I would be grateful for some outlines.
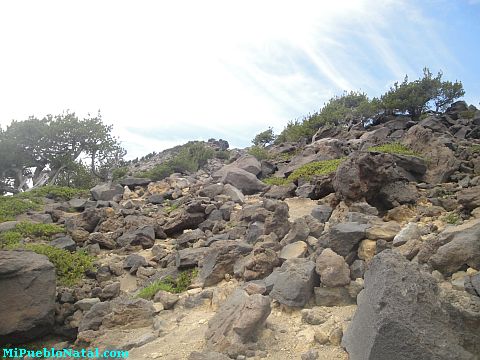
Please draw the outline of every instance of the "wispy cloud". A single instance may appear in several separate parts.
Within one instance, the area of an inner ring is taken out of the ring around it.
[[[301,0],[294,2],[279,0],[228,2],[217,0],[174,2],[143,1],[135,4],[123,0],[85,1],[78,3],[45,0],[40,3],[35,1],[2,3],[0,7],[0,45],[6,55],[0,58],[0,99],[0,124],[34,114],[56,113],[68,108],[83,113],[101,108],[106,122],[112,123],[133,157],[193,138],[223,137],[235,145],[246,146],[256,132],[272,126],[278,131],[290,120],[319,109],[330,97],[344,90],[361,89],[373,96],[378,95],[393,81],[402,79],[404,75],[417,76],[424,65],[455,71],[459,63],[437,31],[443,26],[413,0],[338,0],[334,2]]]

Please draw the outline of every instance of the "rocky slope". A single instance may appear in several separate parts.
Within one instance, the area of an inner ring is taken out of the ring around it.
[[[442,115],[431,115],[417,122],[403,116],[386,118],[383,123],[366,129],[360,127],[320,130],[309,145],[285,144],[269,147],[270,158],[261,162],[240,149],[230,161],[213,159],[200,171],[190,175],[174,174],[159,182],[129,177],[112,186],[102,185],[91,190],[91,199],[74,199],[66,203],[50,201],[41,212],[28,214],[22,218],[64,225],[66,231],[51,241],[55,246],[73,251],[83,249],[94,255],[96,265],[79,284],[69,287],[55,285],[52,267],[46,257],[27,251],[0,251],[0,283],[3,295],[0,304],[1,325],[0,344],[30,341],[50,332],[49,345],[129,350],[131,359],[411,359],[480,359],[480,111],[465,119],[466,104],[457,102]],[[308,176],[288,177],[304,170],[303,165],[342,158],[334,168]],[[175,294],[157,286],[193,275],[189,287]],[[0,233],[15,227],[15,222],[0,223]],[[260,179],[275,176],[279,185],[268,185]],[[397,151],[395,146],[377,147],[400,143],[411,152]]]

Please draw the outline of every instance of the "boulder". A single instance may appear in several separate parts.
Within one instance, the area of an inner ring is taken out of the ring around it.
[[[296,187],[292,182],[291,184],[285,185],[279,185],[281,186],[274,185],[266,192],[264,196],[267,198],[269,198],[283,200],[287,198],[293,197],[295,194]]]
[[[241,354],[245,353],[251,343],[255,342],[257,334],[264,324],[271,311],[269,297],[258,294],[249,295],[244,290],[236,289],[220,308],[208,324],[208,329],[205,336],[207,349],[226,353],[231,357],[236,357]]]
[[[182,269],[194,267],[198,266],[199,262],[202,261],[205,255],[209,250],[209,248],[203,247],[197,248],[188,248],[180,250],[176,253],[176,266],[178,269]]]
[[[211,198],[212,199],[216,196],[222,193],[224,189],[224,185],[222,184],[212,184],[207,186],[206,186],[202,189],[199,191],[199,195],[205,197]]]
[[[298,259],[291,259],[285,261],[277,272],[276,277],[270,296],[282,304],[294,307],[303,307],[309,300],[313,293],[313,288],[319,283],[318,276],[315,272],[315,263],[309,260],[302,258]]]
[[[147,262],[146,260],[143,256],[136,254],[129,254],[125,259],[123,263],[123,267],[124,269],[128,269],[131,273],[135,273],[139,267],[146,266],[147,266]]]
[[[407,185],[407,181],[420,181],[425,173],[426,168],[422,159],[416,157],[391,154],[369,152],[365,153],[359,152],[351,156],[339,166],[333,180],[333,186],[337,195],[346,200],[351,201],[360,201],[365,199],[371,204],[375,204],[375,206],[392,208],[392,202],[396,201],[400,203],[404,201],[410,201],[410,197],[405,197],[402,191],[403,188],[407,189],[409,195],[412,191]],[[394,182],[396,183],[394,188],[388,185]],[[384,199],[385,194],[389,196],[389,199]],[[379,193],[383,190],[384,194]]]
[[[91,189],[90,190],[92,196],[94,200],[111,201],[115,196],[116,195],[122,195],[124,190],[122,186],[118,184],[109,186],[108,184],[100,184]]]
[[[153,226],[149,225],[143,225],[137,229],[126,233],[119,237],[116,241],[120,247],[124,247],[130,245],[134,246],[137,245],[141,245],[145,249],[150,248],[154,245],[155,237],[155,230]]]
[[[456,193],[458,203],[462,205],[465,209],[470,210],[480,207],[480,185],[469,188],[465,189],[464,189]]]
[[[24,343],[46,334],[52,330],[54,322],[56,286],[55,268],[46,256],[26,251],[0,251],[0,280],[2,295],[0,303],[0,312],[1,316],[0,327],[0,345]]]
[[[433,184],[444,182],[459,168],[460,161],[456,159],[455,154],[448,146],[449,142],[451,142],[447,135],[440,136],[432,130],[417,124],[409,129],[403,141],[408,146],[415,151],[424,154],[428,154],[428,168],[425,174],[424,180]]]
[[[480,299],[459,292],[443,293],[432,276],[422,272],[419,266],[411,263],[402,256],[387,249],[375,257],[365,275],[365,289],[357,296],[358,308],[343,338],[342,345],[348,352],[351,360],[375,359],[404,360],[430,359],[434,360],[461,359],[475,359],[480,352]]]
[[[320,276],[320,280],[323,285],[329,287],[335,287],[348,285],[350,282],[350,270],[348,266],[343,257],[337,254],[333,251],[331,249],[327,248],[317,257],[316,262],[316,271]]]
[[[331,207],[327,205],[316,205],[312,210],[311,215],[316,219],[322,223],[326,223],[329,219],[333,211],[332,207]]]
[[[163,227],[164,233],[170,236],[180,233],[184,230],[189,229],[194,229],[198,227],[205,219],[205,212],[190,212],[182,211],[174,216],[174,218],[169,219]]]
[[[279,258],[283,260],[286,260],[296,258],[303,258],[307,254],[308,248],[308,244],[303,241],[298,241],[289,244],[284,247],[283,248],[280,253]]]
[[[202,265],[199,273],[199,277],[203,283],[204,286],[211,286],[223,280],[226,274],[233,274],[234,263],[241,257],[248,254],[252,251],[253,247],[247,243],[234,240],[219,240],[212,244],[208,249],[205,256],[202,261]]]
[[[440,244],[442,244],[430,258],[429,263],[433,268],[445,274],[450,274],[457,271],[464,266],[467,265],[476,269],[480,269],[480,219],[475,219],[453,228],[449,229],[447,228],[444,232],[440,234],[439,239]]]
[[[290,244],[297,241],[302,241],[306,240],[310,233],[310,230],[305,219],[303,218],[299,218],[294,220],[290,230],[284,238],[282,239],[281,244],[284,245]]]
[[[229,167],[225,172],[220,181],[225,184],[229,184],[235,187],[240,190],[244,194],[249,195],[263,191],[267,188],[267,185],[260,181],[256,176],[249,172],[239,168],[233,167]]]
[[[57,238],[51,241],[50,240],[50,245],[56,247],[60,249],[71,251],[75,251],[76,247],[76,244],[70,236],[62,236],[64,237]]]
[[[261,173],[261,164],[254,156],[250,155],[243,155],[238,159],[231,164],[232,167],[236,167],[240,169],[244,170],[256,176]]]
[[[409,240],[416,240],[420,238],[422,234],[417,224],[413,222],[410,222],[398,232],[393,239],[393,246],[396,247],[406,244]]]
[[[328,232],[321,236],[319,240],[319,246],[326,248],[331,248],[336,253],[344,257],[348,255],[361,240],[365,238],[365,232],[369,225],[353,222],[346,222],[337,224],[331,227]]]
[[[230,184],[225,184],[222,194],[227,196],[233,201],[236,203],[242,204],[244,203],[245,197],[243,193],[238,189]]]
[[[253,250],[251,254],[244,258],[244,260],[236,263],[235,267],[239,269],[234,269],[235,273],[240,275],[247,281],[258,279],[262,279],[272,273],[273,269],[280,265],[281,262],[277,254],[273,249],[266,246],[261,246]]]

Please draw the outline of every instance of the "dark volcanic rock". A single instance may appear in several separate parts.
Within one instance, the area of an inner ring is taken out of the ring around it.
[[[366,359],[377,360],[415,360],[419,359],[432,360],[468,359],[475,360],[480,352],[480,299],[460,292],[443,293],[432,276],[422,272],[420,268],[400,255],[387,250],[375,257],[365,275],[365,289],[358,297],[358,308],[348,329],[343,338],[342,344],[349,352],[351,360],[362,360]]]
[[[200,212],[196,213],[184,212],[180,212],[182,213],[177,214],[174,218],[169,220],[163,227],[164,232],[169,236],[180,233],[184,230],[189,229],[193,229],[197,227],[205,220],[205,214]]]
[[[244,194],[248,195],[263,191],[267,188],[267,185],[260,181],[256,176],[249,172],[239,168],[232,167],[227,169],[224,175],[221,179],[221,183],[232,185],[238,189]]]
[[[474,187],[468,188],[461,191],[457,193],[457,200],[462,206],[468,210],[472,210],[478,207],[480,207],[480,186],[476,186]]]
[[[96,186],[90,190],[91,193],[94,200],[111,201],[114,197],[116,195],[122,195],[124,190],[122,186],[120,185],[116,185],[108,186],[108,184],[102,184]]]
[[[342,256],[347,256],[358,243],[365,238],[366,229],[368,228],[368,224],[362,224],[354,222],[347,222],[334,225],[328,232],[320,237],[319,242],[320,247],[331,248],[336,253]]]
[[[136,186],[145,186],[149,184],[149,183],[153,181],[147,178],[140,178],[129,177],[119,180],[120,185],[124,186],[128,186],[128,187],[133,189]]]
[[[295,307],[303,307],[309,300],[313,293],[313,288],[319,283],[318,276],[315,272],[315,263],[309,260],[302,258],[298,259],[292,259],[285,261],[279,270],[277,271],[275,281],[270,296],[278,301],[282,304]]]
[[[22,343],[43,335],[51,331],[54,323],[56,283],[55,278],[55,268],[48,260],[46,256],[26,251],[0,251],[0,279],[1,289],[0,312],[1,316],[0,325],[0,345]]]

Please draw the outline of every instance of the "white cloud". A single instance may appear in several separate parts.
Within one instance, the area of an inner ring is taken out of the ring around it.
[[[398,27],[421,26],[428,30],[433,26],[415,7],[404,1],[359,0],[315,1],[244,1],[235,3],[217,0],[172,2],[146,1],[139,2],[114,0],[73,2],[44,0],[38,1],[4,2],[0,3],[0,45],[3,51],[0,60],[0,123],[6,124],[12,119],[23,119],[32,114],[59,113],[67,108],[82,114],[101,109],[105,121],[113,124],[133,157],[188,139],[182,133],[190,134],[190,129],[198,130],[198,138],[207,137],[209,133],[219,134],[236,145],[246,145],[255,133],[270,126],[279,131],[286,121],[318,109],[329,97],[345,89],[377,90],[386,84],[379,79],[395,79],[418,70],[398,46],[420,48],[425,42],[407,31],[396,40]],[[439,54],[448,58],[448,52],[439,39],[427,31],[429,46],[428,57],[433,59]],[[142,131],[167,135],[158,140],[140,135]]]

